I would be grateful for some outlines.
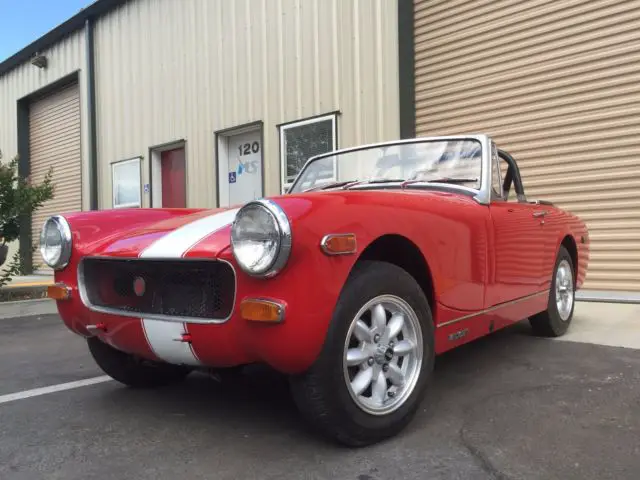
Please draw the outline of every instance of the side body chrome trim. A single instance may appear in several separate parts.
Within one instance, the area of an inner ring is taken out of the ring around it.
[[[191,258],[147,258],[133,257],[119,258],[104,256],[83,257],[79,262],[77,275],[78,281],[78,289],[81,300],[85,307],[92,311],[107,314],[124,317],[156,320],[179,323],[208,324],[222,324],[227,322],[233,315],[236,309],[237,291],[237,277],[235,269],[229,261],[221,259]],[[230,313],[227,317],[219,319],[181,316],[179,317],[155,314],[140,313],[121,310],[116,308],[104,307],[93,305],[89,300],[86,290],[84,275],[84,261],[87,259],[97,259],[113,261],[130,262],[161,261],[186,262],[202,261],[226,263],[232,269],[234,280],[234,289],[232,307]]]
[[[436,328],[440,328],[463,321],[468,319],[494,311],[504,307],[508,306],[546,294],[549,294],[549,291],[542,291],[522,297],[518,299],[502,303],[489,308],[448,321],[437,325]]]

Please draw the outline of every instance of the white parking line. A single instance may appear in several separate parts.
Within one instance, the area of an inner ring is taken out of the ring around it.
[[[14,401],[53,393],[92,385],[106,382],[113,379],[107,375],[55,385],[33,389],[15,393],[2,395],[0,397],[0,404],[2,404]]]

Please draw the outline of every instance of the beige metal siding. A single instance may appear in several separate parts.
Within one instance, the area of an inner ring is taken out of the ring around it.
[[[640,1],[595,0],[467,1],[454,0],[438,1],[415,0],[416,87],[418,135],[482,132],[492,135],[499,145],[512,153],[520,163],[527,196],[550,200],[577,214],[587,222],[592,240],[592,254],[584,289],[640,292],[640,18]]]
[[[48,64],[47,69],[41,69],[26,63],[0,76],[0,148],[4,162],[17,155],[17,101],[22,98],[39,90],[74,72],[78,72],[80,79],[80,85],[81,105],[86,105],[85,94],[86,88],[85,73],[85,54],[84,31],[80,30],[41,53],[47,56]],[[82,108],[81,114],[83,126],[87,124],[86,119],[86,108]],[[86,139],[86,132],[83,127],[83,146]],[[88,189],[83,197],[89,198]]]
[[[29,139],[31,180],[40,184],[51,169],[54,190],[54,197],[33,214],[32,223],[33,240],[36,241],[44,221],[50,215],[81,210],[81,146],[80,123],[80,98],[78,84],[74,83],[31,104],[29,114]],[[42,269],[47,269],[37,249],[34,255],[34,267]]]
[[[48,64],[46,69],[37,68],[28,62],[0,76],[0,150],[2,154],[2,162],[8,161],[17,155],[17,105],[18,100],[74,72],[78,71],[80,79],[81,91],[81,105],[86,105],[85,96],[85,55],[84,32],[78,31],[48,49],[41,52],[47,56]],[[83,200],[85,200],[85,208],[88,208],[88,185],[85,181]],[[86,126],[86,107],[81,112],[82,124]],[[11,256],[17,249],[17,242],[11,245]],[[82,143],[86,141],[86,130],[82,128]],[[83,172],[88,168],[88,163],[84,161]],[[83,152],[88,151],[83,146]]]
[[[280,162],[277,124],[339,110],[338,127],[339,146],[397,138],[399,133],[397,62],[397,2],[377,0],[136,0],[99,19],[95,31],[100,201],[101,208],[112,207],[110,163],[143,155],[143,182],[149,182],[148,147],[182,139],[186,139],[188,206],[215,206],[216,190],[214,131],[260,120],[264,122],[265,179],[267,195],[280,193]],[[144,194],[143,205],[149,206],[149,194]]]

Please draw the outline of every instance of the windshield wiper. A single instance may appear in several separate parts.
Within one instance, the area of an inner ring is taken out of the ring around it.
[[[406,185],[416,183],[441,183],[460,184],[464,183],[477,182],[479,178],[461,178],[443,177],[441,178],[425,180],[409,180],[403,183]]]
[[[325,190],[333,188],[346,187],[355,184],[360,183],[360,181],[349,180],[349,181],[334,182],[319,186],[310,188],[303,191],[306,192],[321,190]]]
[[[478,178],[461,178],[444,177],[440,178],[427,180],[409,179],[407,180],[398,178],[384,179],[375,179],[367,181],[353,182],[353,185],[349,185],[349,187],[356,185],[382,184],[389,183],[401,183],[401,187],[416,183],[452,183],[450,184],[464,183],[477,182]]]
[[[334,188],[338,188],[342,187],[346,189],[353,186],[363,184],[372,184],[400,182],[404,182],[404,179],[374,179],[372,180],[352,180],[346,181],[334,182],[324,185],[312,188],[305,190],[305,192],[323,190]]]
[[[335,182],[316,187],[313,187],[303,191],[306,192],[317,191],[343,187],[344,190],[357,185],[383,184],[390,183],[401,183],[400,187],[403,188],[408,185],[416,183],[448,183],[455,184],[462,183],[477,182],[478,178],[458,178],[444,177],[432,180],[420,180],[414,179],[408,180],[396,178],[385,179],[385,178],[369,180],[354,180]]]
[[[392,178],[388,179],[381,178],[383,179],[375,179],[363,182],[363,183],[368,184],[373,184],[392,183],[401,183],[405,181],[404,179],[396,179]]]
[[[403,179],[397,179],[393,178],[389,179],[382,178],[380,179],[364,180],[362,181],[354,182],[350,185],[344,188],[346,189],[352,187],[356,185],[369,185],[376,184],[397,183],[401,183],[406,181]]]

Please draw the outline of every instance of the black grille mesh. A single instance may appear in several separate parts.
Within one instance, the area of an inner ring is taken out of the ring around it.
[[[222,319],[229,316],[233,307],[235,285],[233,269],[227,263],[216,261],[196,260],[130,260],[88,258],[83,261],[83,272],[85,291],[89,301],[94,306],[119,310],[140,315],[149,314],[179,317],[190,317],[208,319]],[[134,290],[135,279],[143,279],[144,293],[139,297]]]

